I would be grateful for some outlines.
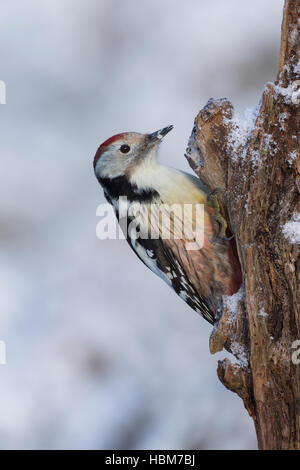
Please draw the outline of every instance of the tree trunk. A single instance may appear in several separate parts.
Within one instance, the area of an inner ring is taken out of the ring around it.
[[[223,192],[218,192],[219,203],[235,238],[243,275],[243,288],[232,297],[224,298],[224,311],[213,331],[210,340],[210,349],[212,354],[225,348],[233,353],[238,359],[238,363],[232,363],[227,359],[218,362],[218,376],[222,383],[241,397],[254,422],[260,449],[300,449],[300,365],[293,359],[293,343],[300,339],[300,261],[296,243],[289,239],[283,227],[300,211],[300,101],[296,90],[300,88],[300,47],[299,42],[300,14],[300,0],[285,0],[279,69],[276,82],[266,84],[259,107],[243,121],[235,116],[231,103],[225,99],[209,101],[196,118],[186,155],[192,168],[210,189],[220,188]]]

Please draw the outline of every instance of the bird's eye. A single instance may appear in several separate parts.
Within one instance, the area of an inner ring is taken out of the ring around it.
[[[120,147],[120,151],[123,153],[128,153],[130,150],[130,146],[129,146],[125,144]]]

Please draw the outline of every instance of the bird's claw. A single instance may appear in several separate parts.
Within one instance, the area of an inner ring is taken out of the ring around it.
[[[226,220],[222,215],[220,209],[219,200],[218,202],[217,194],[220,193],[225,192],[225,190],[221,188],[216,188],[210,192],[207,196],[207,200],[210,206],[211,205],[212,206],[215,212],[214,217],[215,221],[219,224],[220,229],[218,235],[218,237],[222,239],[224,241],[230,241],[233,237],[234,236],[228,237],[226,237],[226,232],[228,225]]]
[[[223,240],[224,241],[231,241],[234,237],[234,235],[233,235],[229,237],[224,236],[220,238]]]
[[[225,189],[218,187],[208,193],[207,198],[208,203],[211,199],[213,197],[217,194],[223,192],[225,192]]]

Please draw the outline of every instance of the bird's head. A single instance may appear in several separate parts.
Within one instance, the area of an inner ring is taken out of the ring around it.
[[[138,167],[146,161],[152,158],[156,158],[157,149],[159,144],[164,136],[173,129],[172,125],[149,134],[144,134],[132,132],[128,132],[115,135],[104,142],[99,146],[94,158],[94,168],[95,174],[98,179],[109,178],[116,178],[122,176],[130,177],[131,173]]]

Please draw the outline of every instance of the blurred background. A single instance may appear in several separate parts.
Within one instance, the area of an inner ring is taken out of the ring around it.
[[[97,147],[103,140],[120,131],[149,132],[170,124],[176,127],[161,146],[161,160],[170,165],[190,171],[183,154],[197,113],[210,97],[228,97],[239,111],[257,104],[265,83],[275,79],[278,61],[283,0],[212,0],[163,0],[26,0],[21,2],[4,0],[1,4],[0,26],[1,78],[7,85],[7,105],[0,105],[0,241],[0,339],[7,344],[7,365],[0,365],[0,448],[5,449],[249,449],[257,447],[253,425],[238,397],[224,388],[216,376],[217,360],[226,355],[209,356],[208,341],[211,328],[134,256],[124,240],[101,241],[96,238],[96,208],[103,200],[102,192],[93,174],[92,161]]]

